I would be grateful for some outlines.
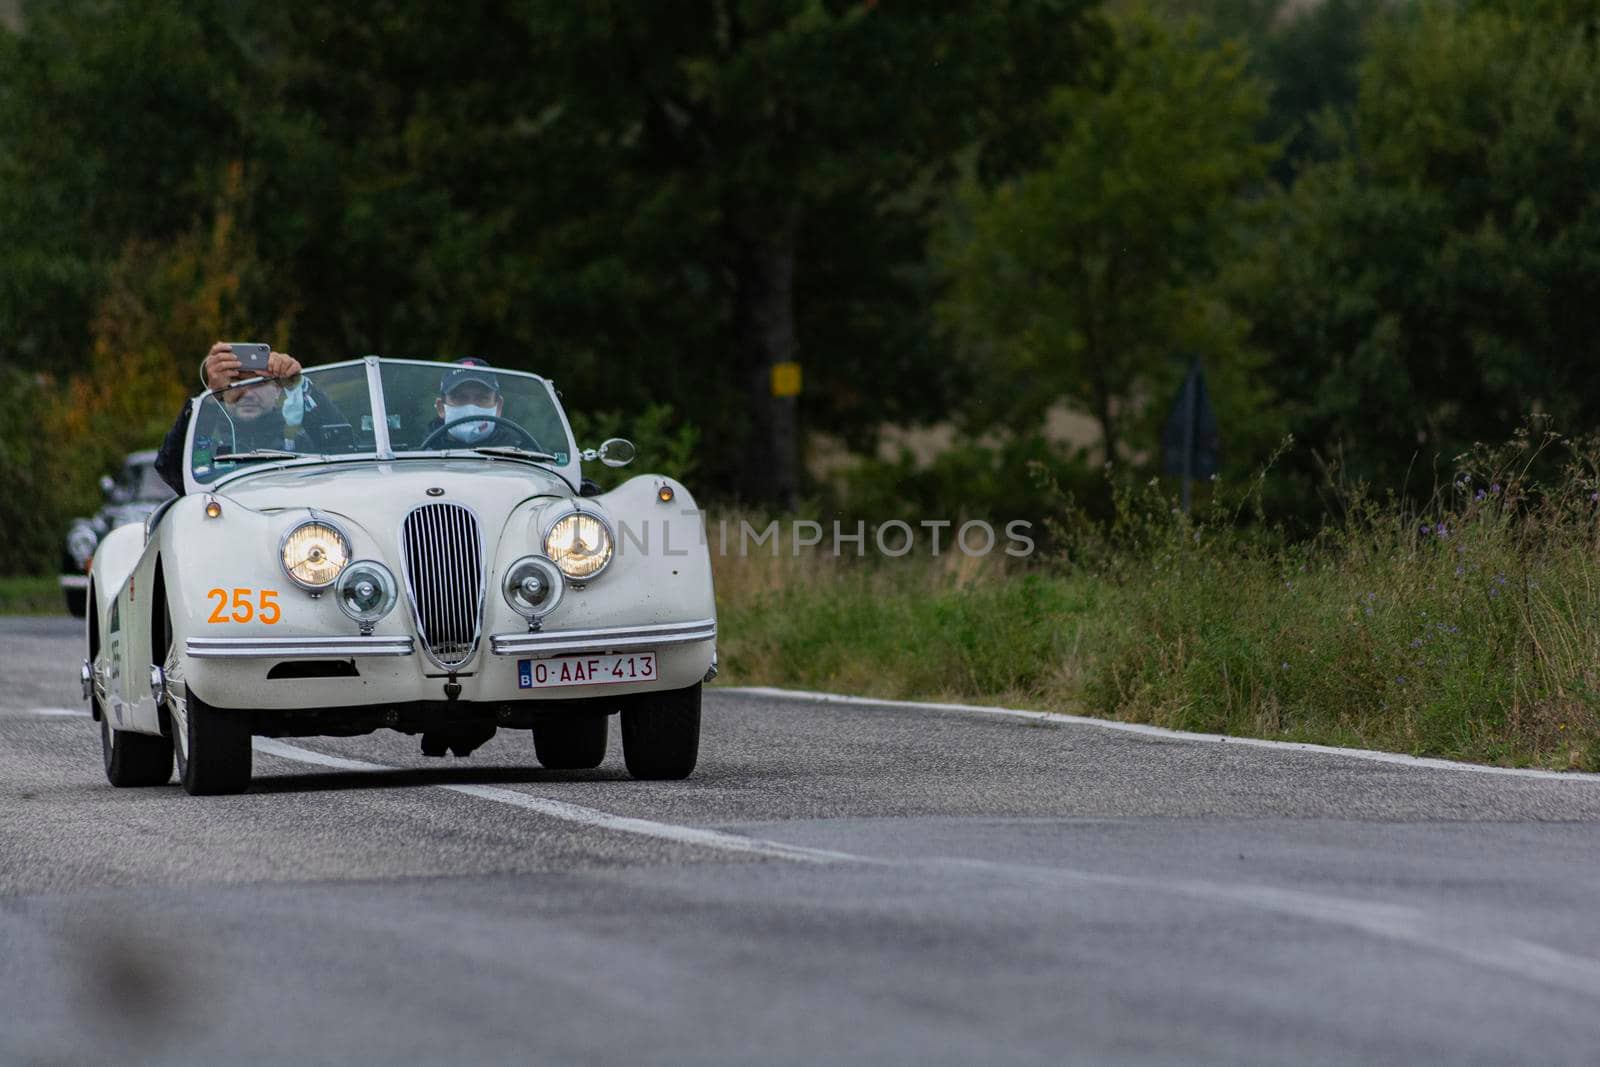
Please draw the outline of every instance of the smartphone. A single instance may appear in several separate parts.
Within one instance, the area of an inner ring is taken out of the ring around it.
[[[258,377],[266,374],[271,350],[270,345],[262,343],[229,342],[232,353],[240,362],[240,377],[245,378]]]

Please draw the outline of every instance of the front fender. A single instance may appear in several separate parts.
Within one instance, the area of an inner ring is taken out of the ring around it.
[[[143,531],[137,526],[122,526],[112,530],[97,544],[91,565],[90,573],[97,602],[103,608],[112,601],[138,563],[144,547]]]
[[[256,511],[226,497],[217,497],[222,513],[213,519],[204,513],[204,500],[185,496],[157,528],[175,644],[181,656],[186,684],[204,699],[221,706],[248,706],[250,694],[241,690],[226,661],[188,656],[190,638],[350,637],[360,628],[340,611],[331,589],[313,592],[298,585],[283,570],[279,550],[283,536],[313,515],[308,509]],[[318,510],[315,517],[332,521],[351,541],[351,559],[379,559],[399,577],[400,571],[392,552],[366,527],[347,515]],[[404,610],[393,611],[375,627],[377,636],[412,636]]]

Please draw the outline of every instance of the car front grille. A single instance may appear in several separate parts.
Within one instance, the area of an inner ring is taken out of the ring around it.
[[[441,503],[418,506],[407,515],[401,532],[406,586],[420,641],[432,659],[444,669],[455,669],[467,663],[476,651],[480,637],[484,574],[482,534],[474,514],[460,505]]]

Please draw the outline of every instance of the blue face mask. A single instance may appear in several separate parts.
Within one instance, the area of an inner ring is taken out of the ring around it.
[[[449,427],[449,435],[464,443],[471,443],[481,440],[490,434],[496,424],[489,421],[463,421]],[[447,405],[444,410],[444,422],[448,425],[461,420],[493,418],[498,414],[494,406],[482,407],[471,405]]]

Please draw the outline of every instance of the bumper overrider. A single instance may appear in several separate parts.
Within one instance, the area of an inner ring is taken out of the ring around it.
[[[666,647],[716,639],[716,619],[709,618],[684,622],[639,626],[558,630],[497,634],[490,636],[490,650],[494,655],[538,657],[575,654],[599,654]],[[190,637],[185,644],[188,656],[199,659],[308,659],[411,656],[417,651],[411,636],[350,636],[332,637]]]

